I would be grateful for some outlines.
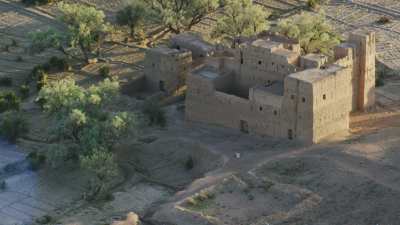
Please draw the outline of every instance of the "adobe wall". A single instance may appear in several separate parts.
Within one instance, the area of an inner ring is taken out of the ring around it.
[[[247,44],[241,45],[238,60],[237,62],[240,66],[236,82],[241,92],[248,92],[249,88],[258,84],[269,84],[275,81],[283,81],[286,76],[297,71],[300,53],[293,51],[284,48],[283,44],[277,43],[274,45],[266,47],[255,46],[252,44]]]
[[[223,126],[239,130],[242,130],[241,123],[246,123],[248,133],[261,135],[276,136],[279,134],[280,108],[269,105],[264,102],[258,102],[215,90],[217,85],[221,88],[221,84],[217,84],[222,81],[226,82],[225,78],[230,77],[227,74],[224,79],[208,79],[193,73],[188,76],[188,90],[186,98],[186,111],[185,116],[188,121],[194,121]]]
[[[333,65],[326,70],[330,74],[324,79],[322,79],[317,82],[313,83],[313,109],[312,113],[313,117],[313,127],[310,129],[313,130],[313,142],[315,143],[320,141],[320,140],[340,131],[345,131],[349,129],[349,121],[351,109],[351,97],[351,80],[352,68],[347,66],[347,68],[336,65]]]
[[[192,59],[191,52],[186,50],[180,50],[170,49],[166,47],[157,47],[159,48],[149,49],[146,53],[144,64],[144,71],[146,79],[146,85],[148,89],[155,91],[164,91],[169,94],[171,94],[181,86],[185,85],[186,76],[191,68]]]
[[[376,40],[375,33],[372,32],[367,34],[359,33],[354,33],[350,34],[348,42],[355,46],[355,50],[354,65],[355,69],[353,75],[353,111],[358,110],[362,111],[374,105],[375,101],[375,68],[376,46]]]

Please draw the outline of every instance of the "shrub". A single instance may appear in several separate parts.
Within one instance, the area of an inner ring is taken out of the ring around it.
[[[69,70],[70,66],[66,59],[64,58],[59,58],[55,56],[51,57],[48,63],[49,67],[49,69],[53,69],[59,71],[65,71]]]
[[[86,169],[91,172],[96,176],[92,180],[89,189],[90,192],[87,197],[88,200],[97,199],[103,199],[108,195],[108,191],[111,184],[110,180],[114,177],[118,175],[118,167],[115,161],[112,153],[104,149],[99,150],[93,150],[91,155],[81,157],[81,164],[82,168]]]
[[[46,160],[46,156],[43,154],[39,153],[35,151],[28,154],[27,158],[30,164],[30,169],[34,171],[36,171],[40,169],[43,165],[45,165]]]
[[[2,117],[0,125],[0,134],[6,138],[9,142],[15,143],[17,139],[18,138],[23,135],[25,135],[28,131],[28,123],[24,116],[19,112],[15,111],[7,111]]]
[[[187,170],[192,170],[194,167],[194,161],[192,156],[189,156],[186,161],[185,164],[186,171]]]
[[[111,77],[110,76],[110,67],[108,65],[104,65],[100,68],[99,72],[100,76],[104,77],[105,78]]]
[[[0,86],[8,86],[6,87],[12,86],[13,82],[13,81],[11,77],[3,77],[1,78],[0,79]]]
[[[47,85],[48,83],[48,74],[46,72],[42,72],[37,79],[37,89],[39,92],[42,88],[43,87]]]
[[[377,21],[378,24],[382,24],[383,25],[391,22],[391,19],[390,18],[386,16],[381,16],[383,17],[380,17]]]
[[[3,92],[5,93],[0,93],[0,113],[10,110],[19,110],[20,104],[20,100],[16,95],[14,92]]]
[[[29,97],[29,93],[30,91],[29,86],[25,85],[21,85],[19,89],[20,95],[22,99],[25,99]]]
[[[16,47],[18,46],[18,44],[16,40],[14,39],[12,39],[12,41],[11,46]]]
[[[161,106],[160,103],[154,100],[147,100],[144,105],[143,109],[143,113],[147,118],[149,122],[150,125],[158,125],[162,127],[166,126],[166,117],[165,112]]]
[[[15,60],[17,62],[22,62],[23,60],[22,56],[17,56]]]

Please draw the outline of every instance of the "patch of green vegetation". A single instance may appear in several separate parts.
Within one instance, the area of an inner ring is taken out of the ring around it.
[[[12,110],[18,111],[20,107],[20,99],[15,93],[11,91],[6,91],[8,92],[0,92],[0,113],[7,111]]]
[[[13,85],[13,81],[11,77],[1,77],[0,80],[0,86],[2,86],[9,87]]]
[[[192,210],[197,211],[202,211],[206,209],[211,205],[214,203],[215,198],[215,194],[211,192],[202,190],[204,191],[202,191],[194,196],[190,197],[186,200],[187,207]]]
[[[165,112],[161,105],[158,101],[153,99],[150,99],[145,101],[142,111],[143,113],[147,118],[149,125],[157,125],[161,127],[165,127],[166,125],[166,117]]]
[[[110,78],[111,76],[110,70],[110,66],[108,65],[103,65],[99,70],[99,75],[103,77],[104,78]]]
[[[0,122],[0,135],[4,137],[9,141],[13,143],[15,143],[17,139],[18,138],[28,133],[29,129],[29,125],[26,119],[22,113],[15,111],[6,111],[2,116]]]
[[[43,167],[45,165],[46,161],[46,156],[43,154],[36,151],[35,151],[28,154],[27,158],[30,164],[30,169],[34,171],[36,171]]]

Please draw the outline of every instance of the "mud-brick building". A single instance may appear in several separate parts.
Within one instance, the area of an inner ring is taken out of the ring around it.
[[[328,62],[328,57],[317,54],[301,55],[299,44],[279,42],[266,39],[260,39],[241,44],[232,57],[221,57],[217,66],[205,65],[192,71],[187,77],[186,120],[219,125],[240,130],[247,133],[301,140],[310,143],[316,143],[338,132],[349,129],[350,112],[367,108],[374,104],[375,70],[375,33],[364,34],[351,34],[347,42],[336,47],[334,51],[334,59]]]
[[[185,85],[186,77],[190,70],[191,69],[192,57],[191,51],[183,49],[170,48],[166,46],[161,46],[154,48],[150,49],[146,52],[146,56],[144,62],[144,71],[146,86],[148,90],[157,91],[162,91],[171,94],[175,91],[181,87]]]

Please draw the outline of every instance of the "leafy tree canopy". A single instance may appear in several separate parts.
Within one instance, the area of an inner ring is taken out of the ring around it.
[[[268,29],[268,24],[267,20],[266,20],[270,13],[266,11],[261,6],[253,4],[252,0],[227,0],[225,3],[225,11],[223,17],[218,20],[217,25],[213,32],[212,36],[221,38],[224,40],[230,40],[232,43],[236,37],[243,36],[251,36],[259,33],[264,30]]]
[[[170,31],[174,33],[179,33],[183,31],[191,30],[193,26],[201,22],[209,13],[214,12],[218,8],[219,4],[219,0],[143,0],[150,10],[152,14],[152,18],[157,20],[160,24],[166,27]]]
[[[333,28],[328,24],[323,14],[302,13],[302,14],[294,16],[290,18],[281,21],[278,25],[276,29],[277,32],[285,36],[299,40],[302,49],[304,53],[320,53],[328,55],[332,55],[332,48],[341,42],[341,38],[338,34],[334,32]]]

